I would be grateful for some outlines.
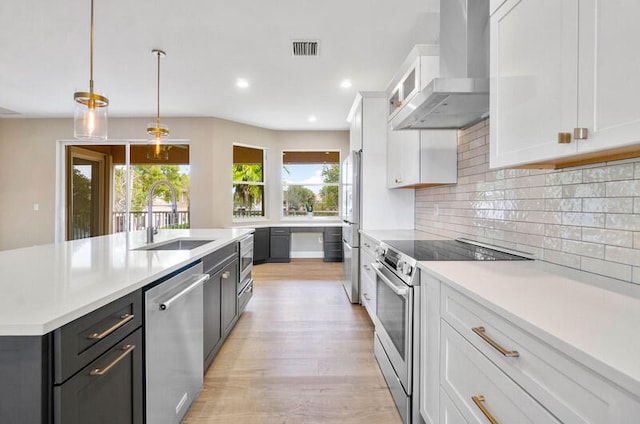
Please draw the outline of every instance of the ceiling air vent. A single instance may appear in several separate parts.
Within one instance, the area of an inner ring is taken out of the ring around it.
[[[319,41],[307,40],[293,40],[292,43],[292,52],[294,57],[307,56],[319,56]]]

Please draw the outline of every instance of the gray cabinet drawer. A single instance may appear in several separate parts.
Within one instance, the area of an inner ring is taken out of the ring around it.
[[[335,242],[342,242],[342,228],[340,227],[325,227],[324,231],[324,235],[323,235],[325,244],[326,243]]]
[[[59,384],[66,380],[79,370],[94,360],[142,324],[142,318],[143,312],[141,290],[136,291],[69,323],[53,332],[54,366],[54,383]]]
[[[270,231],[272,236],[275,235],[289,235],[291,231],[292,230],[288,227],[271,227]]]
[[[342,242],[337,243],[337,242],[328,243],[324,242],[324,261],[326,262],[337,261],[341,261],[343,258],[343,253]]]
[[[215,268],[217,268],[229,259],[231,256],[236,257],[239,251],[238,247],[238,243],[232,243],[202,258],[204,272],[211,275],[217,271]]]

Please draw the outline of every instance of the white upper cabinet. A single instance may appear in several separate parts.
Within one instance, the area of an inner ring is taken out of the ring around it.
[[[350,124],[350,150],[362,150],[361,163],[361,188],[360,199],[361,214],[360,229],[380,228],[395,229],[414,228],[414,192],[407,190],[391,190],[387,188],[385,168],[387,163],[386,114],[386,107],[387,101],[386,92],[360,92],[355,99],[350,112],[348,120]],[[345,152],[342,154],[346,157],[350,152]]]
[[[640,89],[640,56],[631,54],[640,35],[640,26],[634,24],[640,13],[640,3],[598,2],[592,0],[507,0],[491,15],[491,145],[490,164],[492,168],[513,166],[560,167],[634,155],[632,146],[640,142],[640,102],[635,98]]]
[[[388,99],[388,120],[390,120],[403,108],[412,97],[439,75],[439,49],[438,45],[428,44],[416,45],[411,51],[401,66],[399,71],[392,80],[387,91]]]
[[[363,142],[362,137],[363,137],[362,128],[363,102],[357,102],[350,121],[350,151],[357,151],[361,150],[363,146]],[[350,152],[345,153],[349,154]]]
[[[457,183],[457,130],[393,130],[390,123],[387,128],[387,188],[412,188],[443,184]],[[389,121],[401,110],[412,97],[438,76],[439,68],[438,45],[416,45],[405,60],[387,88],[387,117]]]
[[[387,132],[387,188],[414,188],[445,184],[452,184],[457,182],[457,130],[393,130],[388,125]]]
[[[637,98],[640,93],[640,56],[637,52],[640,35],[640,26],[637,21],[640,16],[640,1],[610,1],[580,0],[580,21],[579,41],[580,54],[578,66],[579,70],[578,128],[588,128],[587,139],[578,141],[579,154],[609,148],[617,148],[625,146],[636,145],[640,142],[640,103]]]

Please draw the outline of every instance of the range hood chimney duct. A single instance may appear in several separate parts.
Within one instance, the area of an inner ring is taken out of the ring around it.
[[[420,92],[416,93],[391,121],[391,125],[394,130],[405,129],[455,129],[468,127],[488,117],[489,111],[489,0],[440,0],[440,76],[429,83]]]

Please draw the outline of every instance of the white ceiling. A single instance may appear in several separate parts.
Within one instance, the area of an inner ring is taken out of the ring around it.
[[[110,98],[109,114],[113,117],[154,117],[156,108],[156,58],[150,53],[153,48],[165,49],[167,56],[161,61],[161,117],[213,116],[273,129],[290,130],[347,129],[346,118],[356,92],[384,90],[413,45],[437,40],[438,0],[95,0],[95,39],[94,78],[97,90]],[[2,109],[18,112],[20,117],[72,117],[74,108],[73,92],[88,90],[89,70],[89,0],[0,0],[0,117],[9,117]],[[293,39],[320,40],[320,56],[315,58],[292,57],[290,44]],[[248,79],[250,88],[240,89],[234,84],[238,78]],[[353,86],[347,89],[339,87],[343,79],[351,79]],[[318,117],[316,123],[307,122],[310,115]]]

